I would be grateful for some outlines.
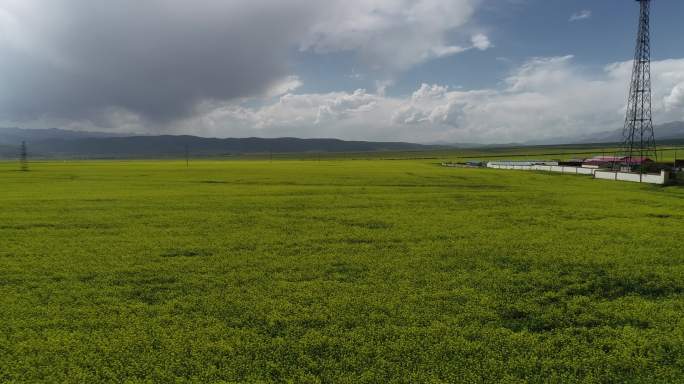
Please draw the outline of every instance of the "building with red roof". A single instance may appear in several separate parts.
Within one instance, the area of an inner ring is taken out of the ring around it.
[[[636,157],[614,156],[595,156],[595,157],[585,160],[583,164],[584,166],[597,167],[611,167],[615,165],[636,165],[638,166],[646,164],[653,163],[653,160],[647,157]]]

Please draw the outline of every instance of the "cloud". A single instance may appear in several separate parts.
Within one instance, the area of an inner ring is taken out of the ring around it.
[[[472,17],[480,0],[342,0],[340,1],[326,1],[325,10],[316,23],[311,26],[306,38],[300,44],[300,50],[322,53],[346,51],[354,51],[362,61],[373,68],[391,73],[405,70],[428,59],[461,53],[464,49],[448,42],[448,33],[466,25]]]
[[[584,20],[588,19],[592,17],[592,11],[590,10],[584,10],[574,13],[570,16],[569,21],[572,22]]]
[[[487,35],[481,34],[475,34],[471,39],[473,46],[474,47],[479,50],[485,50],[489,49],[492,45]]]
[[[391,96],[362,89],[351,92],[306,93],[294,94],[292,90],[274,98],[266,96],[260,99],[224,101],[205,101],[195,107],[192,114],[162,125],[164,132],[198,134],[207,136],[228,137],[263,136],[336,137],[344,139],[465,142],[504,143],[581,135],[618,129],[623,125],[632,62],[627,61],[607,65],[600,73],[591,73],[576,64],[572,55],[531,59],[510,72],[497,88],[462,90],[438,84],[423,84],[411,94],[403,96]],[[684,119],[684,59],[653,61],[652,68],[654,119],[658,123]],[[31,122],[32,126],[59,126],[75,129],[100,129],[107,126],[119,127],[121,131],[135,132],[161,130],[139,115],[121,108],[110,108],[97,119],[66,120],[40,119]],[[278,92],[298,85],[298,79],[290,78]]]
[[[665,109],[668,111],[674,111],[678,109],[680,110],[684,109],[684,82],[680,83],[673,87],[669,95],[666,96],[664,100]],[[684,113],[681,115],[684,116]]]
[[[456,43],[468,37],[461,29],[471,20],[480,0],[262,0],[240,1],[212,0],[127,0],[105,1],[79,0],[0,0],[0,120],[19,122],[40,119],[61,119],[68,122],[90,120],[115,124],[123,114],[159,127],[193,116],[198,106],[214,102],[238,100],[248,97],[274,96],[294,90],[300,84],[292,76],[291,56],[297,49],[318,54],[345,52],[357,58],[363,70],[371,69],[386,82],[397,74],[432,58],[456,54],[465,50]]]
[[[287,59],[288,45],[306,31],[298,21],[311,17],[304,1],[275,2],[255,1],[246,7],[235,1],[203,0],[190,2],[177,0],[120,0],[109,2],[82,0],[23,1],[1,0],[0,5],[0,50],[3,58],[0,62],[2,114],[18,119],[43,115],[73,118],[92,116],[112,108],[128,110],[154,120],[171,120],[190,113],[197,102],[209,99],[225,100],[261,94],[288,75]],[[284,19],[294,21],[283,24]]]
[[[275,97],[290,93],[300,88],[303,84],[299,77],[295,75],[290,75],[278,82],[273,84],[268,90],[265,95],[267,97]]]
[[[267,136],[338,137],[348,139],[430,141],[507,142],[587,133],[616,129],[622,126],[631,62],[608,64],[601,73],[588,73],[567,56],[531,59],[511,72],[497,88],[462,90],[439,84],[424,84],[408,96],[388,95],[385,91],[393,76],[427,60],[493,46],[485,34],[474,34],[471,22],[480,0],[287,0],[228,1],[224,0],[119,0],[111,2],[84,0],[0,0],[0,123],[25,126],[145,132],[189,133],[213,136]],[[298,50],[313,54],[346,53],[359,59],[355,66],[378,84],[374,91],[304,93],[302,82],[290,64],[292,52]],[[684,119],[684,59],[653,61],[654,110],[657,122]]]
[[[208,109],[201,115],[178,124],[177,131],[200,129],[201,134],[217,136],[266,136],[337,137],[348,139],[466,142],[504,143],[580,135],[619,129],[623,124],[631,62],[621,62],[608,65],[599,73],[587,73],[575,64],[572,56],[532,59],[511,72],[497,89],[454,90],[444,85],[424,84],[406,97],[388,96],[361,89],[351,92],[339,92],[283,95],[274,102],[254,107],[237,104],[225,104]],[[665,122],[683,118],[684,59],[653,61],[654,111],[656,122]]]

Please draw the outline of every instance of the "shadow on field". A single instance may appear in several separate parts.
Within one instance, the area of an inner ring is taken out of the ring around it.
[[[209,250],[205,249],[197,248],[175,248],[165,251],[160,255],[165,258],[186,257],[205,257],[212,256],[213,252]]]
[[[535,264],[513,260],[507,263],[499,262],[497,266],[515,274],[506,283],[508,290],[503,292],[502,305],[497,309],[502,326],[515,332],[525,331],[535,333],[555,331],[568,328],[595,328],[602,327],[619,328],[627,326],[641,329],[652,328],[652,320],[649,313],[642,311],[625,311],[624,308],[667,300],[684,293],[684,282],[664,272],[645,271],[641,269],[620,269],[614,266],[579,265],[575,264],[554,266],[555,272],[540,272],[540,267]],[[623,308],[623,313],[613,310],[615,306]]]

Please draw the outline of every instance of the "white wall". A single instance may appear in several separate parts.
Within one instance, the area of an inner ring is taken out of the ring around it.
[[[555,166],[533,165],[534,166],[511,165],[497,165],[488,163],[487,168],[498,169],[527,170],[558,172],[573,174],[592,175],[598,179],[612,180],[658,184],[666,184],[668,177],[667,172],[662,171],[660,175],[648,174],[641,175],[632,173],[605,171],[601,171],[596,169],[577,167]]]
[[[617,172],[601,171],[597,171],[594,173],[594,177],[598,179],[615,180],[617,180]]]
[[[621,181],[638,182],[656,184],[666,184],[668,175],[666,171],[662,171],[660,175],[648,174],[644,174],[642,175],[638,174],[621,172],[601,171],[597,171],[594,175],[596,179],[616,180]]]
[[[617,175],[617,180],[624,181],[637,182],[641,182],[642,180],[642,175],[638,174],[628,173],[618,172]]]
[[[666,184],[668,180],[669,176],[668,172],[667,172],[663,170],[660,175],[656,175],[648,174],[643,175],[643,182],[647,183],[660,184]]]

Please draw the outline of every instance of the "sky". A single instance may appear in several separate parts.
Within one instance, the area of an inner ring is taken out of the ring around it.
[[[426,143],[504,143],[586,135],[620,128],[623,124],[637,27],[638,3],[630,0],[121,0],[105,2],[88,0],[0,0],[0,126],[8,126],[160,134],[190,134],[215,137],[292,137],[403,141]],[[655,124],[684,120],[684,49],[681,44],[684,2],[677,0],[654,0],[652,7],[653,97]]]

